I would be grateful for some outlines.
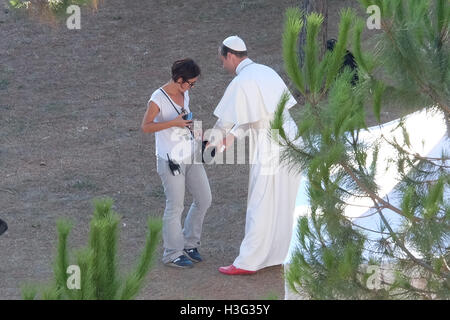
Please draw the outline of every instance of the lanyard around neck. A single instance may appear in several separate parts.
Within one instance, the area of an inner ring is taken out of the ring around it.
[[[169,101],[179,116],[181,114],[175,106],[174,104],[166,92],[161,88],[160,89]],[[194,135],[191,129],[187,127],[186,127],[190,132],[192,137],[194,138]],[[185,110],[183,106],[182,111],[183,112]]]
[[[173,107],[179,116],[181,114],[176,107],[166,92],[161,88],[160,89],[166,97]],[[183,112],[184,108],[184,106],[182,109]]]

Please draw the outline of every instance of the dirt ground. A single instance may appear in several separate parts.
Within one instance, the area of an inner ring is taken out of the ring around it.
[[[147,216],[163,216],[165,201],[155,162],[153,135],[140,132],[140,125],[150,93],[170,79],[170,66],[177,58],[192,57],[202,68],[201,79],[191,92],[191,108],[206,129],[216,122],[212,112],[232,77],[224,71],[217,57],[217,49],[221,41],[229,35],[238,34],[246,41],[251,59],[272,67],[284,77],[281,42],[285,7],[299,5],[299,0],[208,1],[200,0],[182,1],[154,0],[108,0],[101,3],[98,12],[82,9],[81,30],[67,30],[64,21],[53,27],[17,14],[0,12],[0,217],[8,222],[10,230],[0,238],[0,299],[21,299],[20,287],[26,282],[44,282],[51,277],[56,241],[56,219],[67,216],[75,226],[70,236],[70,249],[78,249],[86,244],[94,197],[109,196],[115,200],[115,209],[123,216],[119,244],[121,267],[128,271],[144,245]],[[139,299],[284,299],[283,266],[267,268],[252,276],[231,277],[220,274],[217,267],[231,264],[238,253],[244,230],[248,177],[248,165],[206,165],[214,202],[206,215],[201,252],[206,260],[188,271],[164,267],[160,261],[162,246],[158,250],[158,260],[148,277],[148,282]],[[329,36],[335,36],[338,9],[355,1],[330,1]],[[186,209],[193,199],[187,193]]]

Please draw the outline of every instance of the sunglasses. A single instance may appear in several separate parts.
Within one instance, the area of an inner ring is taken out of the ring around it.
[[[185,82],[189,84],[190,88],[192,88],[195,84],[197,82],[193,81],[195,82],[191,82],[187,80]]]

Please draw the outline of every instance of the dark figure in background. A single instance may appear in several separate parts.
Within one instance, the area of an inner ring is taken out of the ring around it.
[[[351,83],[354,87],[357,83],[359,79],[357,69],[358,68],[353,54],[348,50],[346,50],[346,54],[344,58],[344,62],[341,70],[342,72],[345,67],[349,67],[353,73],[353,78],[351,82]],[[336,39],[331,39],[327,41],[327,50],[332,51],[333,51],[337,41]]]
[[[4,221],[0,219],[0,235],[1,235],[5,232],[7,231],[8,227],[6,223],[5,221],[4,223]]]

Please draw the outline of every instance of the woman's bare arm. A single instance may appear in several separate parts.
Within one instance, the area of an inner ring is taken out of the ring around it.
[[[160,111],[159,106],[152,101],[149,104],[141,125],[141,128],[144,133],[151,133],[160,131],[165,129],[170,128],[175,126],[183,128],[192,123],[192,120],[186,120],[182,119],[182,115],[180,115],[176,118],[170,121],[164,122],[154,122],[155,117],[157,116]]]

